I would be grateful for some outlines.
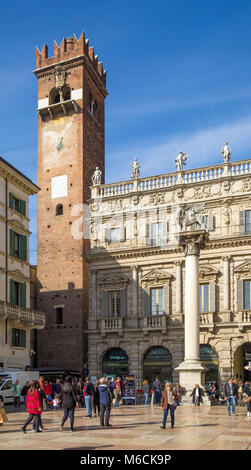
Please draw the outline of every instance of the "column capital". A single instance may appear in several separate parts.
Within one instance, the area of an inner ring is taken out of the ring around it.
[[[176,260],[175,262],[174,260],[174,265],[177,266],[181,266],[183,262],[183,260]]]
[[[225,255],[221,257],[222,261],[230,261],[231,259],[231,255]]]
[[[179,244],[183,249],[185,253],[185,256],[193,255],[195,256],[199,256],[201,248],[204,248],[205,246],[206,239],[208,238],[208,233],[204,230],[199,230],[201,231],[185,232],[181,232],[179,236]]]
[[[131,265],[130,267],[131,271],[137,271],[139,267],[138,265]]]

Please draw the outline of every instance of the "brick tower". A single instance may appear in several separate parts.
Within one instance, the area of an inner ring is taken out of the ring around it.
[[[77,218],[71,212],[76,205],[85,204],[90,197],[91,178],[97,165],[101,169],[104,179],[104,113],[106,92],[106,74],[83,32],[79,40],[75,36],[63,39],[60,47],[54,41],[54,57],[48,57],[48,48],[45,44],[42,51],[36,50],[36,68],[34,72],[38,80],[38,185],[41,189],[38,196],[37,207],[37,240],[38,254],[37,258],[38,292],[38,308],[46,312],[46,327],[38,335],[38,367],[69,368],[83,371],[83,365],[86,361],[87,339],[84,333],[87,326],[88,290],[88,268],[83,259],[83,251],[89,241],[72,235],[72,225]]]

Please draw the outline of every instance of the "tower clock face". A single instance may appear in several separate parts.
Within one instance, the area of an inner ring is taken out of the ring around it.
[[[62,165],[62,161],[66,165],[71,163],[72,157],[74,156],[74,152],[79,141],[79,134],[78,130],[79,128],[75,121],[76,116],[73,115],[67,116],[45,122],[42,129],[42,139],[43,165],[45,170],[55,168]]]

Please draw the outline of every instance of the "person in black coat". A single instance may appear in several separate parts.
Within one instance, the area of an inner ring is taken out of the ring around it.
[[[72,433],[74,430],[73,426],[74,424],[74,413],[76,405],[78,408],[77,396],[76,392],[75,387],[72,382],[72,378],[69,376],[66,378],[62,388],[61,394],[60,394],[62,402],[62,407],[64,411],[64,414],[60,428],[60,431],[63,431],[63,428],[64,424],[68,417],[70,418],[70,424],[71,428],[70,429]]]
[[[93,406],[95,418],[97,416],[96,409],[98,412],[98,416],[100,416],[100,395],[98,387],[99,387],[100,383],[100,382],[98,379],[96,382],[96,386],[94,387],[93,398]]]
[[[196,384],[194,389],[190,396],[192,396],[192,401],[195,406],[200,406],[200,402],[201,404],[203,401],[202,397],[204,394],[204,393],[202,389],[198,384]]]

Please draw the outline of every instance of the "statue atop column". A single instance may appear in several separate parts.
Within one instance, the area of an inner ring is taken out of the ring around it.
[[[230,157],[232,152],[228,145],[228,144],[227,140],[221,150],[221,152],[224,163],[228,163],[230,161]]]
[[[134,179],[135,179],[139,178],[140,174],[140,171],[139,170],[141,165],[140,164],[137,160],[137,158],[134,158],[133,162],[130,165],[132,166],[132,170],[133,169],[131,178]]]
[[[205,204],[201,204],[197,205],[194,205],[186,209],[185,209],[181,207],[178,208],[177,213],[176,219],[181,231],[186,231],[188,227],[193,225],[194,224],[196,225],[196,229],[207,230],[207,228],[205,224],[204,225],[203,217],[204,216],[199,213],[204,209]]]
[[[96,167],[96,171],[95,169],[93,176],[92,177],[92,182],[94,186],[101,185],[101,181],[102,173],[100,169],[98,168],[100,167]]]
[[[178,169],[178,171],[182,171],[183,166],[184,166],[187,164],[185,163],[187,159],[187,154],[185,154],[181,151],[180,151],[176,159],[175,158],[176,165],[175,165]]]

